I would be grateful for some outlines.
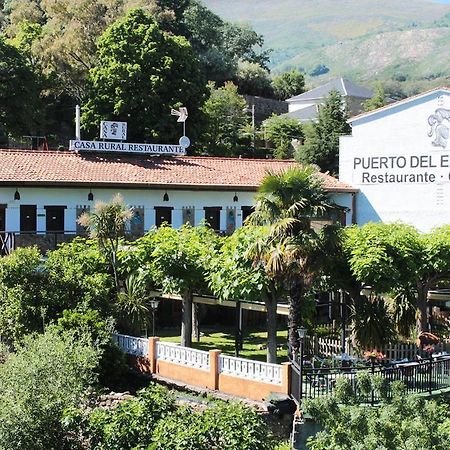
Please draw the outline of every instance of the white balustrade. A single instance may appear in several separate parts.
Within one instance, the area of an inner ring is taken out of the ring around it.
[[[157,359],[204,370],[209,370],[210,365],[209,356],[209,352],[203,351],[181,346],[171,343],[164,343],[159,341],[157,344]]]
[[[126,353],[136,356],[148,356],[148,339],[119,334],[114,333],[112,336],[113,341]]]
[[[219,368],[220,372],[225,374],[267,383],[282,385],[282,366],[280,365],[261,362],[224,355],[219,355]]]

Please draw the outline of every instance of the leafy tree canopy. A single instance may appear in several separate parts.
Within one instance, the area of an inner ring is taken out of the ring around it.
[[[293,139],[298,141],[303,139],[303,128],[298,120],[282,116],[273,115],[265,121],[263,126],[266,139],[272,142],[275,146],[273,153],[274,157],[280,159],[288,159],[293,157],[294,153],[294,148],[292,143]]]
[[[257,63],[246,61],[239,61],[236,76],[236,81],[240,93],[250,95],[266,97],[273,97],[273,92],[268,70],[267,70]]]
[[[98,64],[90,73],[90,97],[84,108],[83,119],[84,127],[94,133],[102,119],[126,120],[130,129],[128,140],[175,140],[180,134],[179,124],[170,116],[171,108],[183,105],[190,110],[191,131],[199,121],[199,108],[203,104],[206,92],[200,66],[186,38],[165,34],[152,17],[141,10],[132,10],[125,18],[116,22],[103,34],[98,43]]]
[[[243,137],[244,127],[249,124],[249,118],[246,112],[246,103],[244,98],[238,94],[238,88],[232,82],[227,82],[223,87],[217,88],[212,84],[209,85],[210,91],[210,96],[203,107],[203,111],[206,117],[206,129],[201,138],[201,144],[211,155],[234,156],[244,153],[248,151],[248,144]]]
[[[339,406],[335,399],[329,398],[306,402],[306,409],[325,429],[308,440],[308,449],[313,450],[352,450],[356,449],[379,450],[396,450],[400,449],[409,450],[445,450],[448,446],[448,441],[450,437],[450,410],[447,402],[441,399],[435,400],[427,400],[417,397],[403,394],[397,395],[391,403],[384,404],[377,408],[366,406]]]
[[[9,134],[19,135],[32,133],[38,127],[39,121],[39,115],[41,106],[39,81],[38,77],[28,64],[25,57],[13,46],[7,43],[4,36],[0,35],[0,129]]]
[[[261,227],[246,225],[235,231],[231,236],[227,237],[219,252],[215,256],[208,275],[209,280],[209,284],[215,294],[222,300],[233,300],[242,299],[251,301],[260,300],[265,294],[269,287],[269,280],[266,275],[265,268],[261,265],[255,265],[250,255],[252,247],[256,241],[267,237],[268,233],[266,227]]]
[[[273,78],[272,83],[273,89],[276,97],[282,100],[301,94],[305,91],[305,81],[303,73],[302,73],[295,69],[281,74]]]

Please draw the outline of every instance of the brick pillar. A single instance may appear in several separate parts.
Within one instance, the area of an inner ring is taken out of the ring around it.
[[[150,372],[153,374],[157,372],[157,363],[156,365],[157,357],[157,342],[161,339],[158,337],[150,337],[148,340],[148,360],[150,368]]]
[[[282,364],[282,387],[283,393],[287,394],[288,396],[291,392],[291,363],[289,362],[285,362],[283,363]]]
[[[209,379],[208,388],[216,390],[220,389],[219,388],[219,355],[221,354],[221,350],[210,350],[209,352],[210,368],[210,375]]]

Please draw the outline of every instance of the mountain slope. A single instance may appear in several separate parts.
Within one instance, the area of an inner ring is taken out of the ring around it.
[[[362,81],[387,80],[403,83],[407,88],[416,90],[438,84],[450,84],[450,4],[440,4],[425,0],[276,0],[203,0],[205,4],[222,17],[230,21],[248,22],[265,37],[267,47],[274,49],[272,56],[272,68],[275,72],[296,67],[311,73],[319,64],[328,67],[330,71],[311,81],[316,84],[337,75],[345,75]]]

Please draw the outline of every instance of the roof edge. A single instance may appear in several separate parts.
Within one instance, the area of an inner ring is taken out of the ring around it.
[[[442,86],[441,87],[433,88],[419,94],[412,96],[406,98],[387,105],[381,107],[371,111],[361,113],[347,120],[348,123],[352,123],[361,119],[366,118],[399,106],[407,103],[411,101],[426,97],[431,94],[435,92],[442,91],[448,92],[450,95],[450,87]]]

